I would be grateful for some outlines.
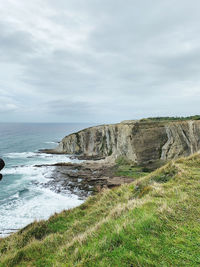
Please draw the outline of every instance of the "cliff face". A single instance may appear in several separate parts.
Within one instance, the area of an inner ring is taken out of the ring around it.
[[[91,127],[65,137],[56,149],[56,152],[63,153],[80,155],[93,158],[101,158],[110,157],[110,160],[113,160],[120,156],[124,156],[133,161],[139,164],[159,160],[167,160],[180,157],[181,156],[187,156],[200,150],[200,121],[162,122],[150,122],[126,121],[118,124]]]

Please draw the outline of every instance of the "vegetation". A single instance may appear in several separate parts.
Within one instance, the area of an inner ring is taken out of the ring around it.
[[[124,176],[131,177],[134,179],[136,179],[143,176],[146,176],[148,172],[150,172],[149,168],[141,166],[138,166],[136,165],[132,162],[126,158],[124,157],[119,157],[116,161],[116,166],[115,175],[118,176]]]
[[[193,115],[195,116],[181,117],[153,117],[141,119],[140,121],[143,122],[154,121],[152,122],[161,121],[178,121],[193,120],[200,120],[200,115]]]
[[[194,155],[188,158],[173,161],[145,176],[137,179],[130,184],[111,190],[106,189],[98,194],[90,198],[83,204],[77,208],[53,215],[48,221],[36,222],[5,239],[0,240],[0,266],[85,266],[89,267],[96,266],[130,266],[200,266],[200,225],[199,221],[200,215],[200,155]]]

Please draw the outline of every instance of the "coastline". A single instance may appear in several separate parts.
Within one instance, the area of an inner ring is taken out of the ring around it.
[[[128,184],[134,181],[134,179],[129,177],[123,176],[116,176],[115,174],[116,164],[100,161],[85,160],[79,163],[64,162],[51,164],[45,164],[33,165],[37,168],[41,168],[45,167],[49,175],[47,180],[40,183],[36,181],[34,182],[36,186],[38,185],[48,189],[57,194],[61,196],[77,196],[78,201],[81,201],[78,206],[85,202],[88,197],[96,194],[104,189],[110,189],[116,187],[118,187],[123,184]],[[22,230],[25,226],[16,229],[12,228],[4,229],[0,234],[0,239],[3,239],[17,232]],[[54,167],[53,171],[49,171]],[[66,207],[63,211],[68,209]],[[40,221],[41,219],[37,220]]]
[[[139,177],[131,184],[121,186],[113,190],[106,189],[91,197],[78,207],[55,214],[47,220],[32,223],[7,239],[0,239],[1,261],[2,266],[24,266],[31,265],[38,266],[42,265],[49,266],[55,265],[60,266],[66,264],[70,266],[75,266],[80,258],[84,260],[84,266],[91,262],[100,262],[104,260],[105,266],[120,266],[129,254],[131,257],[129,263],[135,265],[148,266],[150,262],[157,267],[160,263],[160,258],[171,266],[181,266],[186,262],[191,266],[197,266],[199,262],[199,225],[198,221],[199,209],[199,170],[200,154],[170,162],[161,168],[143,177]],[[154,248],[157,253],[152,253],[152,243]],[[116,265],[116,254],[118,263]],[[181,246],[181,250],[177,249]]]
[[[175,153],[174,157],[195,152],[197,138],[190,138],[194,133],[190,127],[192,125],[198,128],[200,126],[198,122],[178,122],[170,124],[171,129],[173,129],[173,135],[167,137],[174,138],[174,143],[168,142],[172,140],[166,137],[165,127],[169,127],[169,124],[157,123],[151,122],[138,124],[138,122],[132,121],[109,126],[104,129],[105,125],[87,128],[71,134],[63,138],[58,144],[57,148],[48,148],[37,150],[36,152],[18,153],[14,153],[14,157],[21,157],[32,160],[32,158],[49,158],[49,161],[31,165],[21,165],[17,166],[26,177],[31,177],[29,168],[31,168],[33,180],[27,180],[26,188],[20,189],[17,193],[21,199],[26,201],[21,206],[26,205],[29,184],[35,185],[34,194],[39,196],[38,189],[50,191],[56,194],[53,199],[64,196],[69,197],[74,195],[79,201],[85,201],[90,195],[94,195],[104,189],[109,189],[133,182],[140,176],[146,175],[150,172],[158,168],[168,161],[167,159],[163,160],[162,156],[166,149]],[[160,135],[160,139],[155,142],[149,142],[142,143],[144,137],[141,133],[148,133],[150,138],[155,139],[155,135],[149,134],[153,131]],[[178,143],[181,140],[181,145],[186,149],[179,154],[179,150],[174,150],[174,144]],[[70,209],[66,202],[58,201],[63,208],[62,210]],[[183,133],[187,133],[189,137],[190,143],[185,141],[182,137]],[[37,215],[33,211],[33,217],[39,220],[44,219]],[[41,208],[44,209],[46,201],[44,195],[44,206]],[[12,173],[17,173],[14,165],[14,169]],[[8,226],[8,230],[16,227]],[[121,135],[116,129],[121,129]],[[134,140],[136,140],[138,146],[135,146]],[[135,160],[131,157],[136,154]],[[15,203],[15,194],[12,202]],[[53,162],[50,158],[56,158]],[[154,153],[159,156],[154,157]],[[113,134],[110,133],[113,128]],[[110,150],[109,146],[113,147]]]
[[[85,199],[89,196],[94,194],[100,191],[104,188],[111,188],[119,186],[122,184],[127,183],[127,184],[133,182],[134,178],[123,176],[116,176],[115,174],[116,164],[98,160],[84,160],[83,162],[77,163],[61,163],[42,165],[34,165],[39,168],[44,166],[48,168],[49,167],[56,167],[51,174],[48,181],[44,185],[57,193],[61,193],[70,192],[76,195],[81,199]]]

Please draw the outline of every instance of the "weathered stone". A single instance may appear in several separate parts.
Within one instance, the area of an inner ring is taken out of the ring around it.
[[[90,159],[95,159],[105,158],[112,161],[121,156],[124,156],[136,163],[141,164],[160,160],[164,161],[180,157],[181,156],[187,156],[200,150],[200,121],[189,121],[167,122],[151,122],[129,121],[124,121],[123,123],[91,127],[65,137],[54,151],[54,153],[63,153],[79,155],[79,157]]]
[[[83,162],[80,164],[67,164],[59,163],[51,165],[37,165],[37,167],[48,166],[56,166],[48,180],[43,186],[50,188],[54,191],[59,192],[70,192],[77,195],[83,199],[93,193],[99,191],[103,188],[112,188],[120,185],[125,183],[129,183],[133,182],[134,178],[128,177],[115,177],[114,174],[115,166],[108,163],[96,162],[90,161],[92,162]]]

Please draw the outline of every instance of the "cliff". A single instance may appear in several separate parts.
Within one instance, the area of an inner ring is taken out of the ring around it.
[[[73,154],[89,158],[105,158],[109,157],[110,160],[114,160],[119,157],[123,156],[139,164],[160,160],[168,160],[180,157],[181,156],[187,156],[200,150],[200,121],[191,120],[189,121],[167,122],[137,121],[125,121],[118,124],[114,124],[97,126],[85,129],[65,137],[60,143],[54,152],[61,153]]]

